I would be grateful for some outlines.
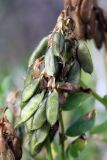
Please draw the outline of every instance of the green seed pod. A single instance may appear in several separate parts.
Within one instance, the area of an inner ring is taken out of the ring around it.
[[[34,156],[36,156],[41,150],[44,144],[42,143],[38,145],[34,148],[33,149],[31,145],[31,154]]]
[[[29,119],[28,120],[26,123],[26,128],[29,133],[32,129],[33,120],[34,116],[33,116]]]
[[[95,118],[96,114],[95,110],[92,111],[88,113],[83,116],[82,116],[71,125],[67,130],[66,134],[69,136],[73,137],[78,136],[83,134],[87,131],[92,128],[95,122]]]
[[[69,39],[66,39],[63,52],[62,53],[63,57],[65,62],[72,61],[72,56],[71,58],[70,50],[71,46],[70,41]]]
[[[78,138],[68,146],[67,151],[67,153],[71,155],[71,156],[75,158],[79,156],[82,151],[83,151],[87,144],[87,140],[85,136],[82,136]]]
[[[73,61],[75,62],[71,65],[68,75],[68,77],[67,81],[75,84],[79,84],[81,77],[81,69],[79,63],[77,61]]]
[[[46,112],[47,120],[50,124],[52,126],[55,124],[58,118],[59,103],[59,98],[58,93],[54,88],[54,90],[49,96],[47,102]]]
[[[26,79],[25,77],[24,84],[25,86],[29,84],[30,84],[30,83],[32,79],[32,68],[29,68],[27,72]]]
[[[22,97],[21,101],[24,102],[28,101],[36,91],[40,82],[40,78],[38,79],[31,80],[33,81],[31,83],[25,87],[22,93]]]
[[[34,115],[33,123],[32,127],[32,130],[35,130],[41,128],[46,120],[46,99],[42,102],[41,103],[38,109]]]
[[[57,66],[58,66],[55,60],[55,58],[52,52],[52,48],[49,48],[46,54],[45,59],[45,69],[47,74],[51,76],[55,75],[57,71]]]
[[[31,67],[35,60],[44,54],[45,54],[46,50],[48,46],[48,37],[44,37],[40,42],[33,52],[29,60],[28,67]]]
[[[48,135],[50,129],[50,125],[47,123],[46,123],[42,126],[43,127],[39,129],[33,133],[31,143],[32,151],[35,151],[35,148],[37,148],[37,146],[44,142]]]
[[[20,101],[20,105],[21,109],[25,107],[24,106],[26,105],[26,102],[24,102]]]
[[[90,74],[93,72],[93,65],[90,53],[88,48],[85,42],[85,41],[82,40],[80,41],[79,42],[78,54],[77,52],[78,56],[78,60],[80,64],[84,71]]]
[[[29,119],[38,108],[44,96],[44,90],[43,92],[32,97],[31,99],[22,110],[21,115],[21,119],[18,123],[16,127],[20,125]]]
[[[52,49],[53,53],[55,56],[59,56],[60,58],[60,54],[63,50],[64,44],[64,36],[59,32],[55,32],[53,36],[53,40]]]

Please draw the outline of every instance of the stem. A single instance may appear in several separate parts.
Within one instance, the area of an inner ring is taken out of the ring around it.
[[[65,154],[64,147],[65,149],[64,144],[65,137],[64,130],[64,126],[63,122],[62,111],[60,109],[59,114],[59,118],[61,130],[60,139],[61,147],[61,151],[62,155],[61,153],[62,157],[62,160],[65,160]]]
[[[94,97],[100,102],[107,108],[107,104],[106,104],[101,96],[91,89],[91,93],[93,96]],[[81,85],[85,87],[88,87],[83,83],[85,82],[81,81]]]
[[[46,144],[47,152],[48,158],[47,156],[48,160],[53,160],[51,147],[50,139],[49,135],[46,142],[48,142]]]
[[[92,95],[100,102],[105,106],[107,107],[107,106],[101,96],[96,93],[95,91],[91,90],[92,91]]]

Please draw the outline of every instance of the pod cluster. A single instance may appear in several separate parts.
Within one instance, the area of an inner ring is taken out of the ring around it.
[[[66,88],[69,90],[69,85],[79,85],[80,80],[81,76],[81,68],[86,72],[91,74],[93,70],[92,62],[89,50],[85,41],[81,40],[80,42],[70,38],[60,31],[57,32],[53,32],[50,36],[43,38],[32,54],[29,61],[27,75],[24,84],[24,88],[22,92],[20,105],[22,110],[21,115],[20,121],[18,122],[18,126],[24,124],[25,124],[26,132],[30,134],[30,147],[33,154],[38,153],[43,146],[49,134],[52,141],[59,126],[59,113],[61,106],[65,103],[66,99],[63,102],[63,98],[65,94],[69,94]]]

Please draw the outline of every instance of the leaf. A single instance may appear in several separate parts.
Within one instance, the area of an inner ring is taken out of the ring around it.
[[[71,156],[75,158],[79,156],[80,154],[84,149],[86,147],[87,141],[85,136],[81,136],[78,138],[70,144],[69,145],[67,149],[67,153]]]
[[[84,103],[91,95],[81,92],[75,92],[77,93],[73,93],[69,94],[66,102],[64,105],[63,110],[68,111],[73,109],[81,105],[83,104],[81,103]]]
[[[69,136],[73,137],[78,136],[83,134],[92,128],[95,122],[95,118],[96,114],[95,110],[91,110],[93,111],[89,112],[86,114],[77,119],[76,121],[72,123],[70,127],[68,128],[66,132],[67,136]]]
[[[79,63],[77,61],[73,61],[75,62],[71,65],[68,75],[68,80],[67,81],[75,84],[79,84],[81,76],[81,69]]]
[[[92,134],[97,133],[95,134],[100,134],[107,133],[107,120],[105,121],[101,124],[94,127],[91,131]]]
[[[93,72],[93,65],[91,57],[90,52],[87,46],[85,41],[81,40],[79,42],[79,46],[77,54],[78,54],[78,60],[80,64],[84,71],[90,74]]]

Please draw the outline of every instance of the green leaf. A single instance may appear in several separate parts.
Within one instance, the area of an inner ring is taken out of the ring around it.
[[[90,74],[93,72],[93,65],[91,57],[90,52],[85,41],[81,40],[79,42],[78,56],[78,60],[80,64],[84,71]]]
[[[64,105],[63,110],[68,111],[73,109],[83,104],[91,95],[81,92],[76,92],[78,93],[73,93],[69,94],[67,100]]]
[[[78,136],[83,134],[92,128],[95,122],[95,118],[96,114],[95,110],[91,110],[93,111],[89,112],[86,114],[77,119],[76,121],[71,124],[71,125],[67,130],[66,134],[69,136],[73,137]]]
[[[80,154],[84,149],[86,147],[87,141],[85,136],[82,136],[78,138],[70,144],[69,145],[67,149],[67,151],[68,155],[74,157],[75,158],[79,156]]]
[[[96,133],[99,134],[107,133],[107,120],[105,121],[101,124],[94,127],[91,131],[92,134]]]

